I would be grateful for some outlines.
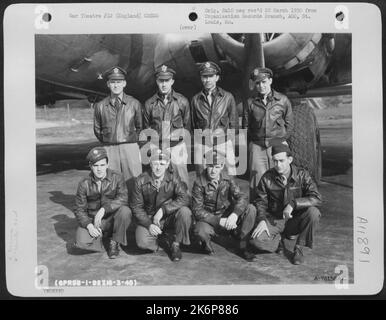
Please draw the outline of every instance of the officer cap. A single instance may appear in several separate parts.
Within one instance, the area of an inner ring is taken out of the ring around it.
[[[89,162],[90,164],[94,164],[100,160],[104,159],[105,157],[108,161],[108,158],[107,153],[104,147],[96,147],[92,149],[91,149],[88,154],[86,158]]]
[[[211,75],[216,75],[221,73],[221,69],[220,68],[216,63],[209,61],[204,63],[200,66],[199,72],[200,71],[200,76]]]
[[[279,143],[272,146],[272,156],[273,156],[279,153],[286,152],[287,154],[287,156],[292,156],[292,153],[287,143],[288,142],[281,142],[283,143]]]
[[[204,155],[204,160],[206,165],[213,165],[224,164],[226,159],[225,154],[222,152],[218,150],[208,150]]]
[[[250,77],[250,78],[252,81],[259,82],[269,77],[270,78],[272,78],[273,74],[272,70],[268,68],[256,68],[251,72]]]
[[[127,72],[122,68],[118,66],[114,66],[106,71],[104,77],[107,80],[125,80],[125,79]]]
[[[156,161],[164,160],[169,161],[170,159],[170,155],[169,153],[158,148],[153,148],[155,149],[151,149],[151,155],[150,160],[151,162]]]
[[[167,80],[173,78],[175,78],[174,77],[176,73],[173,69],[165,65],[162,65],[157,68],[156,67],[155,73],[156,79],[162,79]]]

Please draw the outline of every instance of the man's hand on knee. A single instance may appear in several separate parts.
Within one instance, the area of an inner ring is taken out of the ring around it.
[[[270,233],[266,222],[264,220],[262,221],[261,221],[253,231],[252,233],[252,237],[253,239],[260,236],[265,230],[270,238]]]
[[[91,223],[87,225],[87,229],[91,237],[96,238],[102,235],[102,232],[100,228],[97,228],[92,224]]]
[[[151,224],[148,229],[151,235],[156,237],[161,234],[162,234],[162,230],[157,225],[153,224]]]
[[[237,222],[238,218],[237,214],[233,213],[226,219],[225,224],[225,229],[228,230],[232,230],[236,228],[237,228]]]
[[[292,217],[293,207],[289,204],[284,208],[283,213],[283,219],[287,220],[292,218],[293,216]]]

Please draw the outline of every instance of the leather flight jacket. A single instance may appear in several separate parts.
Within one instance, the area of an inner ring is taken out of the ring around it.
[[[307,170],[291,165],[291,174],[285,186],[282,182],[281,177],[274,168],[270,169],[264,174],[255,190],[255,197],[254,204],[257,210],[256,226],[261,220],[267,220],[267,216],[271,215],[276,219],[283,219],[283,210],[289,203],[294,209],[293,214],[300,210],[306,209],[313,206],[317,206],[321,205],[322,201],[321,195],[318,191],[317,187]]]
[[[153,223],[152,221],[153,217],[161,207],[163,211],[163,218],[175,213],[183,206],[190,206],[191,198],[186,185],[178,176],[167,170],[166,171],[158,191],[154,185],[150,170],[143,173],[136,178],[135,184],[130,205],[130,207],[139,225],[141,225],[147,228]]]
[[[265,105],[260,94],[248,99],[247,106],[247,110],[244,110],[243,121],[243,127],[248,129],[248,137],[250,141],[263,147],[270,147],[274,143],[283,141],[288,139],[293,131],[294,121],[291,103],[286,96],[274,90],[267,96],[267,104]]]
[[[75,199],[74,213],[80,226],[86,228],[88,224],[93,223],[95,215],[102,206],[105,210],[104,218],[106,218],[117,210],[123,205],[128,205],[128,192],[126,184],[123,177],[118,173],[112,170],[107,169],[106,177],[101,182],[101,187],[100,192],[98,189],[97,180],[91,171],[89,176],[82,179],[79,183]]]
[[[199,178],[194,183],[192,191],[192,212],[197,221],[204,221],[214,226],[219,223],[220,218],[229,216],[232,212],[239,216],[243,214],[248,205],[247,195],[242,192],[240,188],[234,180],[224,172],[221,172],[220,178],[218,182],[217,189],[207,177],[206,170],[203,170]]]
[[[207,97],[204,91],[200,92],[193,97],[191,103],[191,108],[192,128],[204,130],[209,128],[213,132],[217,129],[222,129],[226,135],[228,129],[238,129],[238,115],[235,100],[232,94],[217,86],[212,94],[213,98],[211,106],[209,103]]]
[[[146,101],[143,113],[143,129],[150,128],[158,132],[159,142],[166,138],[162,134],[162,126],[162,122],[166,122],[170,127],[165,129],[168,135],[175,131],[176,137],[167,136],[167,139],[171,141],[169,146],[174,146],[184,138],[184,135],[175,130],[184,129],[190,133],[191,128],[190,109],[189,101],[183,95],[172,90],[168,97],[168,103],[165,105],[159,93],[157,93]]]
[[[131,96],[124,93],[119,107],[114,106],[111,101],[110,96],[97,103],[94,110],[94,131],[95,135],[99,141],[106,144],[136,143],[138,140],[139,134],[142,129],[142,108],[140,102]]]

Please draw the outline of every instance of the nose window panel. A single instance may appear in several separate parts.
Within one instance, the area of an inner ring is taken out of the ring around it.
[[[192,40],[189,46],[189,49],[193,58],[196,63],[201,63],[205,62],[209,60],[205,52],[201,42],[196,40]]]

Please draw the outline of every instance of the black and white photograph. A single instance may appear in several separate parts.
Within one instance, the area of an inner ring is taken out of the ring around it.
[[[338,265],[353,282],[353,240],[351,50],[351,34],[297,33],[232,34],[163,34],[35,35],[36,76],[37,210],[38,263],[48,268],[50,285],[59,280],[134,280],[139,285],[318,284],[332,282]],[[183,128],[191,133],[195,129],[245,129],[249,146],[237,144],[230,146],[238,156],[239,173],[228,166],[229,150],[210,144],[200,158],[210,155],[210,163],[194,161],[199,141],[170,140],[170,147],[164,150],[162,132]],[[151,128],[159,135],[159,156],[150,159],[150,166],[141,162],[141,148],[148,150],[149,141],[140,138],[141,132]],[[177,156],[182,153],[190,156],[182,159]]]
[[[175,28],[150,27],[151,12],[158,12],[164,18],[164,9],[123,10],[116,11],[106,6],[99,10],[86,6],[60,12],[64,20],[58,24],[59,12],[47,6],[36,7],[35,31],[28,36],[28,110],[25,128],[29,141],[18,158],[7,158],[8,168],[22,168],[19,174],[28,171],[23,153],[30,152],[28,179],[24,181],[27,199],[18,198],[12,170],[8,171],[7,244],[7,280],[14,289],[21,262],[29,255],[33,268],[27,269],[36,290],[43,294],[83,293],[87,295],[114,294],[114,288],[127,295],[182,295],[245,294],[344,293],[364,282],[364,268],[377,263],[374,279],[382,266],[378,257],[383,242],[374,243],[374,237],[382,239],[376,228],[383,224],[378,201],[369,201],[373,207],[365,208],[369,182],[363,170],[364,150],[374,150],[379,142],[379,119],[370,122],[358,114],[358,93],[367,91],[357,69],[363,70],[363,59],[354,43],[358,22],[353,23],[353,12],[343,6],[321,6],[320,11],[329,8],[336,22],[329,27],[304,27],[288,28],[289,20],[297,18],[307,23],[318,16],[318,9],[292,6],[255,8],[257,4],[178,7],[169,4],[170,9],[187,12],[185,24],[178,21]],[[13,90],[5,99],[8,134],[6,141],[19,141],[20,137],[14,134],[18,110],[11,108],[18,97]],[[371,173],[382,168],[378,153],[369,161]],[[374,133],[375,140],[363,144],[363,127]],[[374,86],[372,108],[378,110],[380,93]],[[251,19],[271,21],[262,27],[251,28]],[[22,63],[15,49],[6,54],[6,58]],[[249,25],[231,27],[229,21],[247,20]],[[104,32],[100,28],[106,20],[115,21]],[[22,208],[31,203],[27,221]],[[121,27],[137,19],[136,28]],[[269,24],[281,18],[282,28]],[[5,86],[14,87],[14,80],[6,81]],[[33,7],[24,6],[29,15]],[[378,176],[372,185],[379,185]]]

